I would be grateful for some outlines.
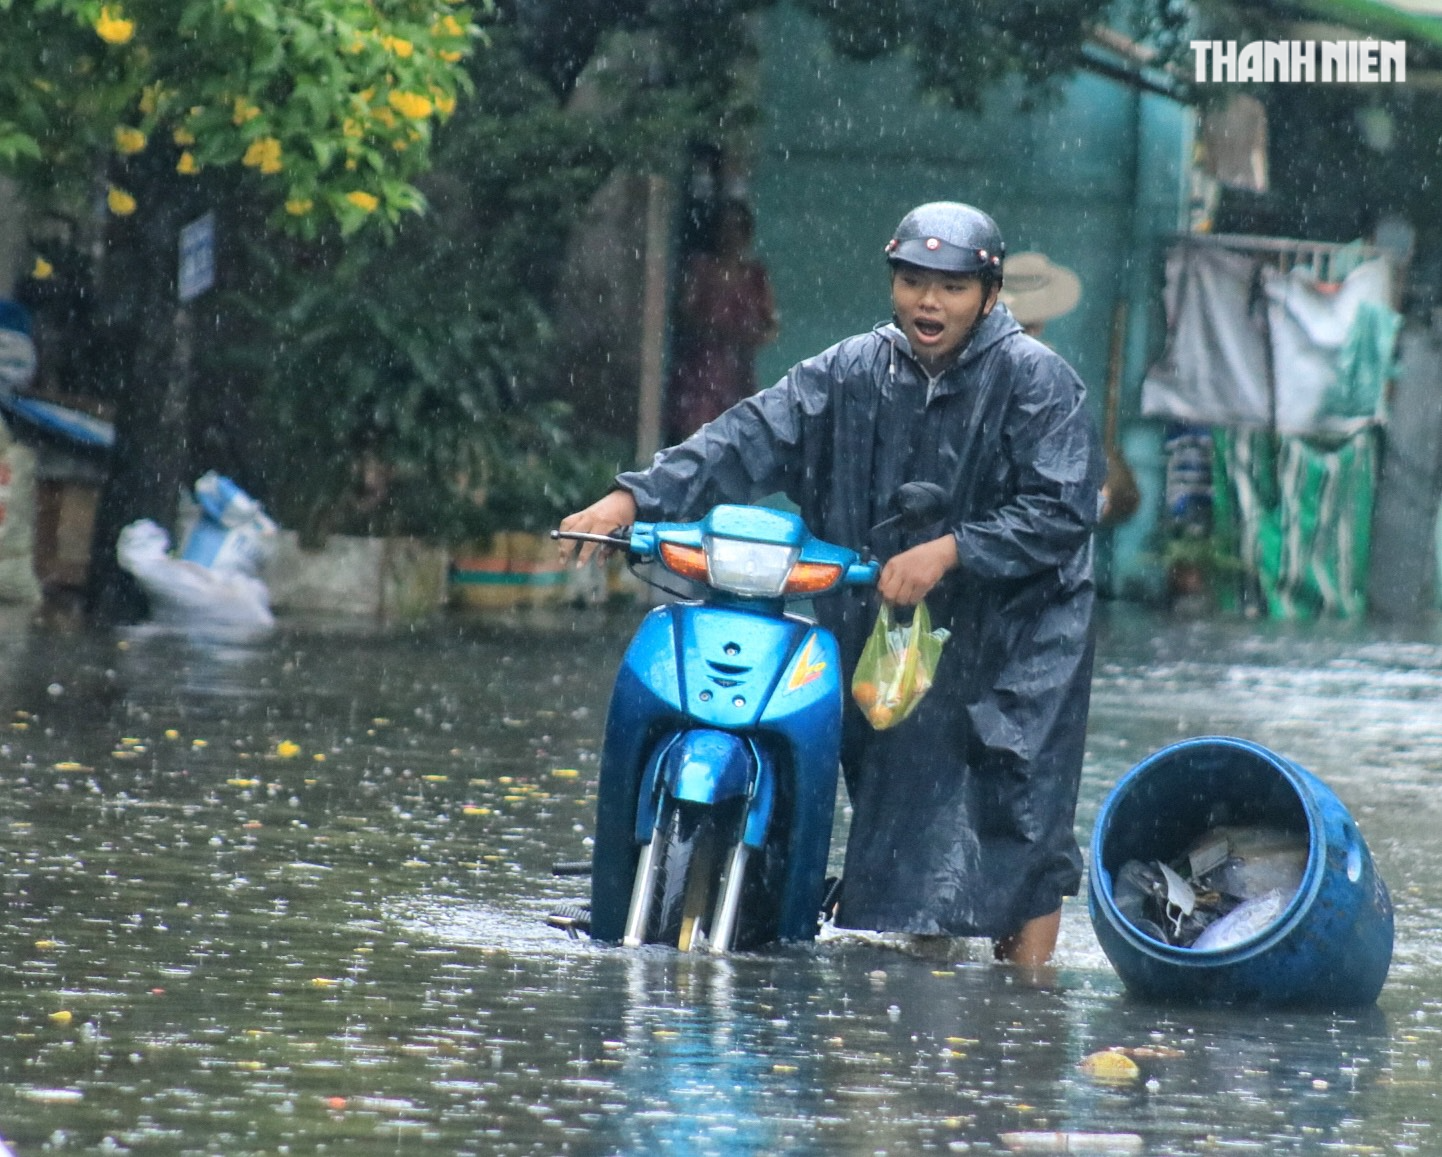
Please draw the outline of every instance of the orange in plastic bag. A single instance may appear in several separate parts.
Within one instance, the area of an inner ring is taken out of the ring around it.
[[[886,730],[908,717],[930,688],[943,646],[950,634],[946,629],[932,629],[929,612],[924,601],[916,607],[910,625],[897,625],[891,605],[883,603],[872,631],[865,645],[852,680],[852,696],[875,730]]]

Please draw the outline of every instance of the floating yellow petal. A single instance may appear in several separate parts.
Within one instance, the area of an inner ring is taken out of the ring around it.
[[[41,257],[37,257],[31,272],[31,277],[37,280],[46,280],[53,276],[54,272],[54,268],[52,264]]]
[[[107,193],[107,206],[115,216],[129,216],[136,211],[137,203],[134,197],[127,192],[115,186],[110,186]]]
[[[288,740],[277,743],[275,751],[276,755],[284,759],[288,759],[293,758],[300,753],[301,747],[297,744]]]
[[[107,44],[118,45],[123,44],[132,39],[135,29],[134,21],[124,18],[122,10],[118,7],[103,6],[94,26],[96,32]]]
[[[73,1014],[67,1010],[60,1010],[49,1013],[49,1019],[53,1022],[60,1025],[70,1024],[73,1019]]]
[[[131,155],[143,151],[147,143],[147,138],[144,132],[129,126],[117,126],[114,130],[114,138],[117,151],[124,155]]]
[[[176,165],[176,170],[183,175],[195,175],[199,170],[199,166],[193,154],[187,150],[182,153]]]
[[[1114,1083],[1125,1083],[1137,1080],[1141,1073],[1138,1066],[1131,1058],[1116,1050],[1104,1050],[1085,1057],[1079,1064],[1079,1068],[1087,1075],[1098,1081]]]

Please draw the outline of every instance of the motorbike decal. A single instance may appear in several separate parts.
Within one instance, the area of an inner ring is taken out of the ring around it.
[[[825,658],[813,660],[812,655],[816,637],[813,633],[808,639],[792,670],[786,689],[787,693],[795,691],[818,679],[828,666]]]

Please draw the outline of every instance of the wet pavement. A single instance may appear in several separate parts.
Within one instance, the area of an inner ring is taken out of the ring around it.
[[[0,903],[0,1133],[17,1153],[258,1154],[297,1153],[776,1154],[1058,1151],[1057,1132],[1113,1152],[1442,1153],[1437,1114],[1442,1003],[1442,633],[1435,625],[1288,627],[1231,620],[1188,620],[1112,605],[1103,626],[1078,835],[1085,843],[1104,793],[1142,757],[1186,735],[1235,734],[1261,743],[1316,772],[1352,811],[1397,902],[1397,955],[1377,1008],[1347,1015],[1188,1009],[1129,1000],[1095,940],[1082,899],[1067,903],[1055,973],[1038,983],[987,962],[983,944],[929,957],[846,936],[719,961],[600,948],[545,926],[544,914],[579,883],[549,874],[552,862],[586,858],[601,726],[612,673],[637,615],[593,610],[387,631],[326,622],[287,623],[261,638],[199,639],[139,628],[97,633],[33,629],[18,612],[0,612]],[[1113,1045],[1133,1050],[1140,1072],[1119,1082],[1087,1075],[1082,1058]],[[841,810],[832,856],[839,863],[846,816]]]

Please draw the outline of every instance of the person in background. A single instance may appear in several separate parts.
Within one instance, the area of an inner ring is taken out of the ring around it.
[[[707,247],[689,256],[682,273],[674,364],[666,390],[665,433],[668,442],[679,442],[756,390],[754,361],[758,349],[776,338],[777,321],[771,287],[764,265],[750,254],[755,222],[746,202],[728,197],[717,204],[712,217]]]
[[[951,630],[930,691],[906,721],[877,732],[848,700],[842,735],[842,767],[853,808],[837,926],[931,938],[988,936],[998,958],[1033,968],[1048,961],[1056,943],[1063,897],[1079,891],[1082,863],[1073,828],[1089,705],[1093,648],[1092,539],[1104,462],[1081,380],[1060,356],[1025,334],[999,296],[1003,288],[1005,244],[996,223],[981,210],[956,202],[933,202],[907,213],[885,248],[893,319],[798,364],[777,384],[738,403],[680,444],[660,452],[648,469],[619,475],[611,493],[562,521],[562,530],[608,534],[635,521],[693,520],[720,502],[750,502],[780,491],[796,503],[808,527],[826,541],[873,551],[883,565],[875,593],[855,589],[816,601],[816,616],[837,635],[848,685],[877,612],[876,597],[905,608],[926,600],[934,625]],[[943,516],[925,529],[871,531],[891,513],[891,498],[908,481],[934,482],[949,496]]]

